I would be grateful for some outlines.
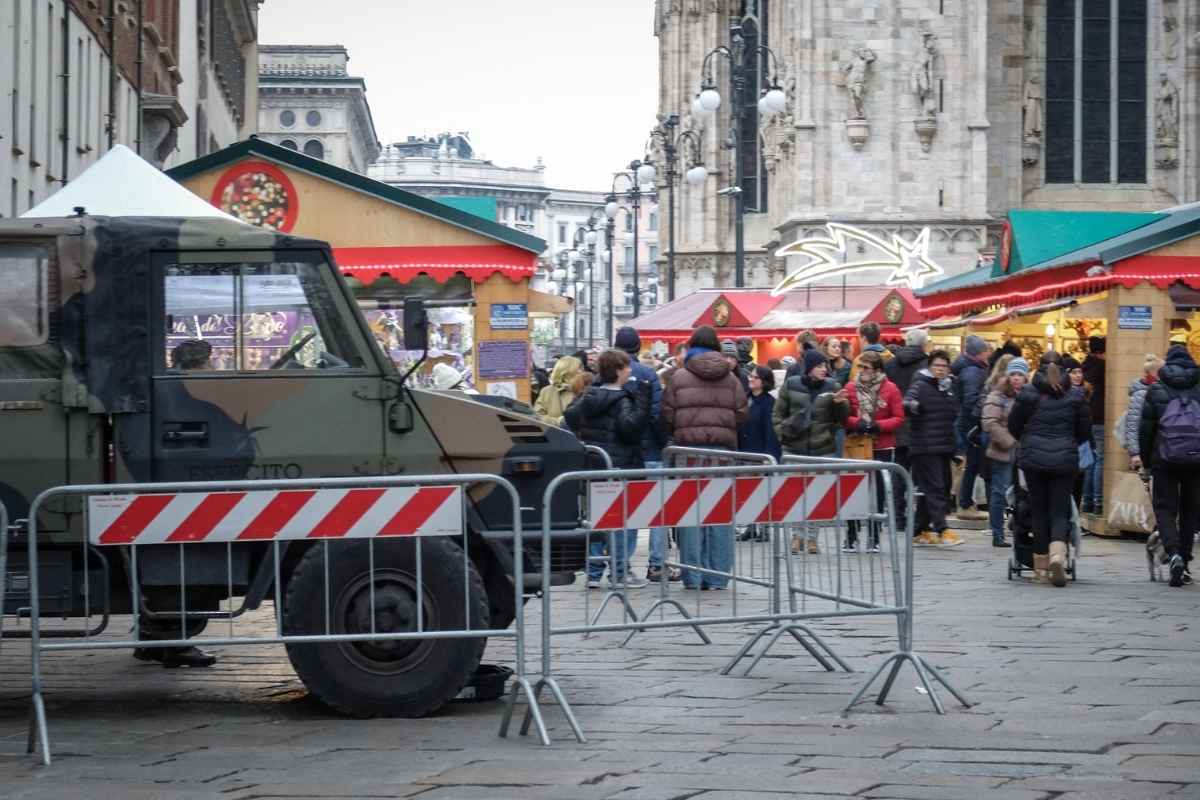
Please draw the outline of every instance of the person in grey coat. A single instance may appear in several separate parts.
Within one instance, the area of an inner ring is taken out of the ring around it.
[[[1144,464],[1140,454],[1139,430],[1142,413],[1149,389],[1157,382],[1159,371],[1164,363],[1161,358],[1153,354],[1146,354],[1143,365],[1144,375],[1131,383],[1129,389],[1129,405],[1123,419],[1123,429],[1120,433],[1123,446],[1130,457],[1130,467],[1135,470],[1140,470]]]

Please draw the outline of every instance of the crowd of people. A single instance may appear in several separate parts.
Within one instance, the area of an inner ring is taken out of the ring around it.
[[[665,361],[645,350],[634,328],[618,330],[611,350],[560,357],[537,389],[535,412],[546,422],[573,430],[583,442],[605,449],[616,468],[659,468],[666,444],[762,454],[843,457],[897,463],[909,471],[916,489],[914,545],[949,547],[963,544],[962,534],[950,527],[952,518],[987,520],[993,547],[1006,549],[1010,487],[1019,485],[1030,503],[1034,581],[1065,585],[1069,543],[1080,512],[1101,511],[1103,499],[1105,339],[1092,336],[1083,362],[1047,350],[1034,368],[1012,342],[994,351],[981,336],[967,336],[957,357],[932,347],[926,330],[909,329],[902,346],[884,347],[875,322],[861,325],[856,357],[851,343],[805,331],[797,336],[798,356],[756,364],[750,339],[721,341],[713,327],[702,326]],[[1162,359],[1147,355],[1143,375],[1129,387],[1130,403],[1115,432],[1133,467],[1152,476],[1153,500],[1173,586],[1189,583],[1193,541],[1200,522],[1200,371],[1184,346],[1176,345]],[[682,580],[686,589],[724,589],[732,566],[734,531],[728,526],[676,529],[682,562],[700,569],[664,569],[668,530],[651,530],[647,581]],[[612,578],[629,586],[643,585],[641,578],[627,574],[638,532],[613,536]],[[879,526],[847,525],[843,550],[879,552]],[[587,585],[600,587],[608,542],[595,541]],[[792,552],[819,553],[815,529],[805,526],[792,538]],[[896,520],[905,519],[904,494],[896,492]],[[976,503],[978,480],[985,485],[984,500]],[[883,512],[882,485],[876,493]]]

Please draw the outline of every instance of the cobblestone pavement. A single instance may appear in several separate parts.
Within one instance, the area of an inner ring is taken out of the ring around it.
[[[793,643],[779,644],[750,677],[722,677],[717,672],[745,639],[747,627],[712,628],[714,645],[705,647],[689,629],[647,631],[621,649],[619,634],[556,638],[556,670],[590,740],[575,744],[555,706],[545,708],[555,744],[543,749],[533,738],[497,738],[500,703],[456,704],[435,718],[420,720],[348,720],[331,715],[306,697],[280,648],[228,648],[214,669],[169,671],[130,660],[128,651],[57,655],[48,661],[49,720],[56,763],[44,769],[24,755],[28,649],[10,639],[0,647],[0,796],[11,798],[351,798],[633,800],[773,800],[815,798],[986,798],[990,800],[1200,798],[1200,586],[1174,590],[1148,581],[1140,542],[1086,539],[1079,583],[1061,589],[1005,580],[1003,558],[981,534],[972,534],[966,546],[917,552],[917,647],[978,705],[968,710],[948,703],[946,717],[937,717],[906,667],[886,708],[866,702],[844,720],[839,709],[896,643],[891,619],[847,619],[816,624],[858,673],[825,673]],[[556,608],[580,616],[586,591],[577,586],[557,590]],[[733,603],[730,592],[681,593],[691,603]],[[510,661],[511,642],[493,642],[484,660]],[[631,592],[638,610],[648,606],[658,590],[649,587]],[[746,608],[761,600],[750,593],[739,598]],[[269,613],[253,624],[269,626]]]

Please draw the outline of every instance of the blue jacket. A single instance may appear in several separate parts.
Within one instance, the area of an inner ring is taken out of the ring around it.
[[[782,450],[773,425],[773,412],[776,398],[765,392],[757,396],[751,396],[749,403],[749,418],[739,431],[739,451],[751,453],[763,453],[771,455],[778,461],[782,458]]]
[[[650,384],[651,390],[651,398],[650,419],[643,433],[642,440],[642,452],[643,460],[647,462],[660,462],[662,458],[662,446],[660,442],[662,385],[655,371],[634,358],[631,365],[632,373],[630,379]]]
[[[956,420],[956,426],[965,431],[968,416],[972,413],[984,390],[989,373],[986,363],[975,358],[963,354],[957,358],[951,368],[951,372],[956,377],[958,395],[960,400],[960,406]]]

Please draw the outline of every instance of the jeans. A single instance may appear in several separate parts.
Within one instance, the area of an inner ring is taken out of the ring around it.
[[[988,458],[991,474],[989,489],[989,520],[994,543],[1005,540],[1005,513],[1007,505],[1007,492],[1013,481],[1013,465],[1009,462],[1001,461]]]
[[[1073,474],[1064,476],[1025,470],[1026,483],[1029,495],[1034,541],[1034,554],[1048,555],[1050,542],[1070,542],[1072,521],[1071,508],[1072,497],[1071,490],[1075,478]]]
[[[974,507],[974,490],[976,479],[980,474],[983,457],[983,451],[981,447],[973,445],[968,442],[965,449],[965,465],[959,488],[958,507],[962,511]]]
[[[682,527],[677,529],[681,563],[694,565],[704,569],[731,573],[733,564],[734,530],[733,526],[710,526],[706,527]],[[728,578],[700,573],[685,567],[682,571],[682,580],[685,587],[694,589],[704,587],[720,589],[727,585]]]
[[[1154,508],[1164,547],[1169,555],[1180,555],[1186,563],[1192,560],[1194,537],[1200,524],[1200,470],[1193,468],[1174,468],[1156,464],[1152,469],[1153,479],[1152,487]]]
[[[649,538],[649,550],[648,567],[653,568],[661,568],[666,558],[668,546],[668,528],[651,528]],[[646,461],[644,466],[648,469],[661,469],[664,463],[660,461]],[[632,556],[633,548],[628,552]]]
[[[1084,472],[1083,498],[1085,503],[1089,504],[1098,514],[1103,505],[1103,469],[1105,442],[1107,435],[1105,425],[1092,425],[1092,443],[1095,460],[1092,466]]]
[[[629,531],[616,531],[611,533],[616,550],[614,557],[615,564],[614,573],[610,577],[612,581],[618,583],[623,581],[627,572]],[[589,545],[589,556],[594,557],[607,555],[610,532],[605,531],[591,533]],[[587,569],[588,580],[599,581],[605,572],[605,562],[589,559]],[[635,542],[637,532],[632,530]]]

